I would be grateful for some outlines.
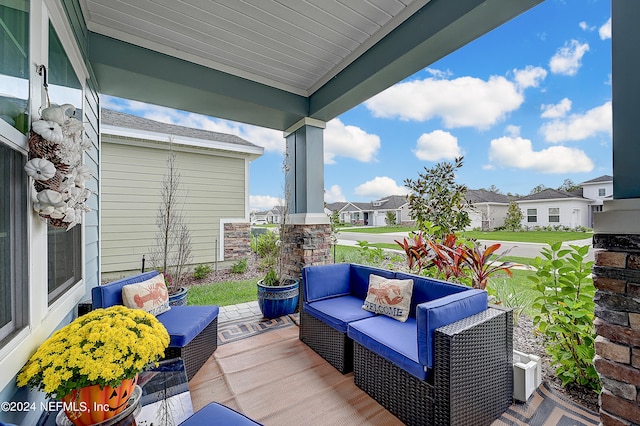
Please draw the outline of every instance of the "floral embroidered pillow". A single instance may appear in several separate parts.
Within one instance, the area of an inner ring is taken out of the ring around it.
[[[163,274],[158,274],[152,278],[140,283],[125,285],[122,289],[122,297],[125,306],[136,309],[142,309],[156,316],[166,311],[170,310],[168,292],[165,283]]]
[[[389,279],[371,274],[369,278],[369,285],[366,299],[362,308],[368,311],[388,316],[399,321],[404,322],[408,319],[410,308],[413,286],[413,279],[401,280]]]

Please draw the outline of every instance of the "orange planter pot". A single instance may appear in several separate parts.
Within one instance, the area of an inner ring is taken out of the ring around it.
[[[70,421],[76,426],[87,426],[106,421],[124,410],[137,382],[138,377],[137,375],[132,379],[128,379],[123,381],[120,386],[113,388],[107,385],[102,389],[97,385],[88,386],[72,392],[62,398],[64,410]]]

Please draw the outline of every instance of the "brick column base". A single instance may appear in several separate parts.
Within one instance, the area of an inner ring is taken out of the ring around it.
[[[593,239],[596,250],[593,277],[596,290],[595,327],[598,335],[595,344],[596,355],[593,363],[602,381],[602,392],[600,396],[600,412],[601,422],[604,426],[615,425],[636,425],[640,423],[640,235],[631,235],[595,234]]]
[[[250,240],[250,223],[224,223],[224,260],[237,260],[249,257],[251,253]]]
[[[284,271],[284,275],[296,278],[300,278],[302,267],[310,265],[321,265],[331,263],[331,229],[330,224],[311,224],[305,225],[291,224],[287,224],[282,241],[283,246],[282,251]]]

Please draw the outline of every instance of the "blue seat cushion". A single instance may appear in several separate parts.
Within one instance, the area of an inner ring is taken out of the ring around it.
[[[351,322],[375,316],[374,313],[362,309],[363,304],[363,300],[353,296],[342,296],[321,300],[311,303],[304,304],[304,311],[342,333],[347,333],[347,324]]]
[[[405,322],[401,322],[383,315],[353,322],[348,325],[348,336],[356,342],[408,372],[421,380],[426,380],[428,371],[419,361],[418,355],[417,332],[417,326],[415,318],[410,318]]]
[[[168,311],[158,315],[157,318],[166,328],[170,336],[169,347],[183,347],[190,343],[192,340],[218,316],[219,310],[218,306],[214,305],[208,305],[206,306],[174,306]]]
[[[242,414],[232,409],[218,403],[212,402],[207,405],[181,423],[181,426],[200,426],[204,425],[213,426],[225,426],[229,425],[240,426],[261,425]]]

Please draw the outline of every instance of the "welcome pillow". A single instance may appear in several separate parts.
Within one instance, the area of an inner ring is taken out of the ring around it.
[[[366,299],[362,308],[368,311],[388,316],[399,321],[404,322],[408,319],[413,287],[413,279],[408,279],[404,280],[388,279],[377,275],[371,274],[369,278],[369,285]]]
[[[122,296],[124,305],[130,308],[142,309],[156,316],[166,311],[170,310],[168,292],[165,283],[163,274],[158,274],[150,279],[140,283],[125,285],[122,289]]]

